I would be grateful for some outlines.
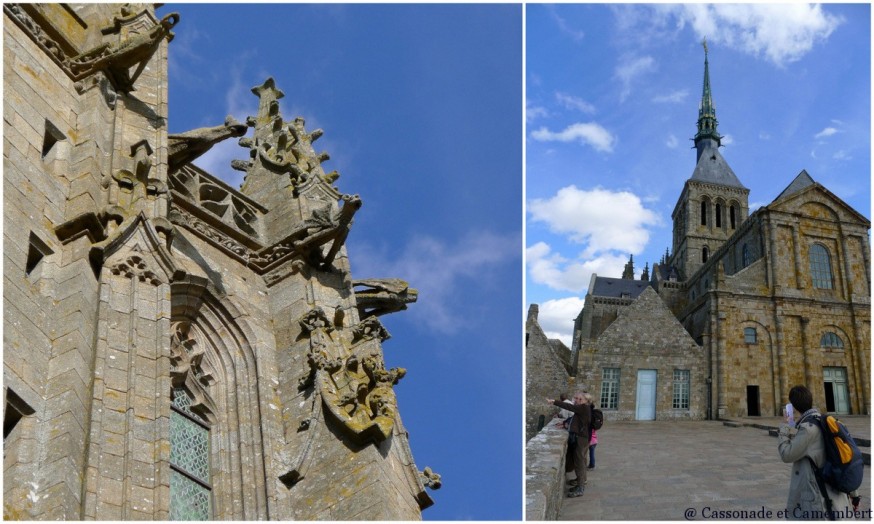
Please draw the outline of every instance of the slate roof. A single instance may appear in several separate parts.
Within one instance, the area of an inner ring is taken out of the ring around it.
[[[692,180],[738,188],[746,189],[739,180],[716,147],[706,147],[700,156],[698,162],[691,178]]]
[[[596,277],[594,286],[591,295],[593,296],[619,298],[624,294],[628,294],[630,298],[637,298],[649,285],[648,281],[614,278],[600,277]]]
[[[816,183],[805,170],[802,170],[792,182],[775,199],[775,201],[779,200],[784,197],[800,191]]]

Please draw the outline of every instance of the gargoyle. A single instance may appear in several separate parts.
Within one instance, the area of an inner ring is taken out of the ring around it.
[[[405,281],[398,279],[366,279],[353,281],[353,288],[364,287],[365,289],[355,290],[356,300],[360,318],[383,315],[407,309],[407,304],[416,302],[418,293],[416,289],[409,288],[409,284]]]
[[[170,174],[190,163],[205,153],[217,143],[229,138],[243,136],[247,130],[247,126],[239,122],[230,115],[225,120],[224,125],[195,129],[184,133],[168,135],[168,167]]]
[[[83,78],[101,70],[105,72],[115,86],[118,91],[129,92],[134,90],[133,85],[164,38],[172,35],[171,30],[180,20],[179,14],[174,12],[163,17],[158,24],[144,34],[137,35],[116,45],[102,44],[71,59],[69,63],[71,71],[79,78]],[[131,75],[130,68],[138,64],[136,71]]]

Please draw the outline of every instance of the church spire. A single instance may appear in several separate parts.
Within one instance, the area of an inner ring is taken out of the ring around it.
[[[697,150],[699,159],[703,150],[708,147],[714,147],[718,148],[721,144],[721,137],[717,130],[718,121],[716,117],[715,104],[713,103],[710,83],[709,72],[708,50],[705,38],[702,42],[705,54],[703,87],[702,98],[699,107],[699,115],[697,123],[697,133],[694,139]]]

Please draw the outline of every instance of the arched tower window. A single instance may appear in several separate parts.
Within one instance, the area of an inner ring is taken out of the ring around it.
[[[707,246],[702,247],[702,263],[706,263],[709,257],[709,250]]]
[[[828,250],[822,244],[812,244],[809,251],[810,269],[813,286],[820,289],[833,289],[833,278]]]
[[[702,226],[706,226],[707,222],[708,204],[706,200],[701,202],[700,215],[700,223]]]
[[[715,207],[715,226],[718,228],[722,227],[721,212],[722,214],[722,205],[716,202]]]
[[[736,229],[737,213],[736,207],[733,203],[729,208],[729,216],[730,228],[732,229]]]
[[[827,332],[823,334],[820,343],[822,348],[830,348],[843,349],[844,345],[842,340],[836,333],[832,332]]]

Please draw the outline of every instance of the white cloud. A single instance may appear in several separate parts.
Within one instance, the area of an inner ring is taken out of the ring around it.
[[[723,145],[730,145],[734,143],[734,140],[732,135],[727,135],[722,136],[721,143]]]
[[[520,233],[500,235],[487,231],[471,231],[461,237],[453,244],[424,235],[417,236],[407,241],[399,255],[377,250],[367,244],[361,245],[350,255],[352,267],[357,278],[402,278],[419,291],[419,301],[403,313],[435,332],[449,334],[481,327],[468,315],[469,311],[465,307],[465,297],[470,294],[486,294],[488,285],[519,285],[514,282],[508,283],[490,281],[490,275],[508,264],[516,265],[520,256],[521,237]]]
[[[539,118],[543,118],[549,116],[549,113],[547,109],[541,106],[533,106],[530,100],[526,100],[526,122],[530,122],[534,120]]]
[[[840,150],[834,154],[833,157],[836,160],[852,160],[852,158],[848,153],[846,150]]]
[[[561,32],[570,37],[573,41],[578,42],[584,38],[585,34],[583,31],[572,28],[565,19],[559,16],[556,12],[554,6],[548,5],[545,7],[557,25]]]
[[[571,142],[578,141],[582,144],[587,144],[602,152],[612,152],[616,139],[612,134],[599,124],[592,122],[587,123],[576,123],[569,126],[562,131],[556,132],[551,131],[544,127],[532,132],[531,137],[535,140],[545,142],[553,141],[564,142]]]
[[[237,138],[229,138],[215,145],[200,157],[194,161],[197,166],[218,177],[235,188],[240,188],[245,173],[233,170],[230,166],[231,161],[235,159],[248,160],[249,150],[239,146]],[[234,61],[235,65],[230,68],[230,86],[225,94],[225,115],[231,115],[241,123],[245,123],[247,116],[257,115],[258,105],[258,98],[251,93],[251,86],[246,86],[243,81],[241,65],[245,60]],[[205,124],[209,127],[224,124],[224,118]],[[243,53],[242,58],[247,58],[249,54]],[[251,131],[246,133],[251,136]]]
[[[539,304],[538,323],[550,339],[557,338],[570,348],[572,344],[574,319],[579,315],[584,304],[584,299],[577,297],[569,297],[567,298],[548,300]]]
[[[550,199],[535,199],[529,202],[528,209],[533,221],[546,223],[553,232],[567,235],[571,241],[588,245],[583,255],[588,258],[597,254],[612,251],[619,251],[623,253],[640,253],[649,240],[649,232],[647,228],[659,224],[660,219],[658,214],[644,207],[639,196],[626,191],[614,192],[598,187],[591,190],[582,190],[572,185],[561,189]]]
[[[577,97],[559,92],[556,92],[556,98],[559,103],[568,109],[578,110],[584,113],[595,113],[596,109],[593,105]]]
[[[833,127],[826,127],[821,131],[813,137],[817,139],[828,137],[840,132],[839,130]]]
[[[625,54],[621,59],[615,70],[614,76],[619,79],[622,85],[622,90],[620,94],[620,101],[624,101],[631,92],[631,86],[635,79],[644,74],[655,70],[655,60],[650,56],[636,56],[629,54]]]
[[[676,136],[672,134],[670,134],[666,142],[666,146],[669,148],[674,149],[678,148],[679,142]]]
[[[652,101],[656,103],[680,103],[684,102],[687,98],[689,94],[688,89],[683,89],[681,90],[676,90],[666,94],[653,97]]]
[[[545,285],[556,290],[584,294],[588,288],[593,272],[603,276],[617,277],[621,275],[624,266],[628,259],[627,255],[609,254],[587,259],[582,257],[575,260],[570,260],[553,251],[549,245],[543,242],[539,242],[526,249],[526,264],[529,276],[533,282]]]
[[[798,61],[820,41],[825,41],[843,20],[824,11],[821,5],[811,5],[795,3],[775,4],[687,4],[661,7],[676,15],[678,28],[688,23],[699,37],[756,56],[762,56],[779,66]]]

